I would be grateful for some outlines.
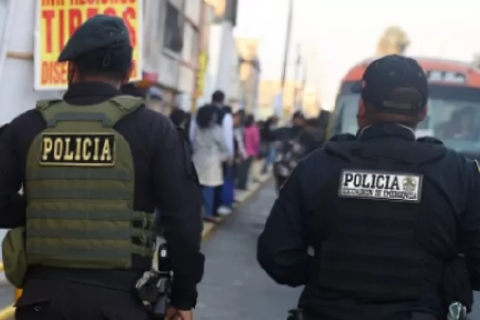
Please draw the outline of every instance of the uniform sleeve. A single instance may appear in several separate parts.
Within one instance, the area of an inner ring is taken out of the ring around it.
[[[467,171],[468,176],[467,180],[470,184],[468,193],[466,210],[462,215],[460,221],[459,236],[459,252],[464,254],[466,260],[472,286],[472,289],[476,291],[480,291],[480,196],[480,175],[476,163],[471,162]]]
[[[196,286],[200,281],[203,275],[204,257],[200,251],[200,247],[203,224],[201,213],[201,192],[196,173],[189,154],[187,142],[179,134],[170,121],[159,122],[149,135],[156,137],[150,147],[155,150],[153,168],[154,191],[157,206],[161,213],[161,222],[164,229],[164,236],[170,248],[171,260],[171,265],[174,276],[172,287],[171,303],[176,309],[189,310],[195,306],[197,295]]]
[[[0,133],[0,228],[9,229],[25,225],[26,213],[26,203],[24,197],[18,193],[21,187],[23,179],[23,174],[19,164],[22,163],[18,157],[15,146],[16,145],[15,134],[16,125],[9,125]]]
[[[291,286],[299,286],[307,283],[309,272],[313,259],[308,253],[308,231],[303,221],[304,214],[302,204],[302,192],[301,181],[304,164],[302,161],[295,169],[284,185],[280,192],[279,196],[274,205],[267,220],[264,230],[258,239],[257,248],[257,259],[260,265],[267,273],[270,277],[278,283]]]

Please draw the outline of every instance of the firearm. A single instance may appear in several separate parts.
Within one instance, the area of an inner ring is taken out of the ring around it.
[[[153,309],[154,320],[162,320],[165,318],[169,301],[171,286],[172,273],[170,269],[168,247],[166,243],[162,243],[158,249],[158,266],[149,271],[144,272],[143,276],[136,283],[135,288],[141,301],[142,301],[144,305],[152,309]]]
[[[170,293],[171,287],[172,273],[170,268],[168,247],[166,243],[164,243],[159,246],[158,253],[158,279],[157,283],[158,297],[154,305],[154,320],[163,320],[165,317],[169,300]]]
[[[458,302],[453,302],[453,303],[449,305],[447,317],[447,320],[466,320],[467,318],[467,309],[462,303]]]
[[[467,312],[471,312],[473,303],[473,292],[471,287],[469,275],[467,269],[465,258],[462,254],[458,254],[453,260],[446,264],[444,268],[443,279],[441,287],[441,295],[446,311],[448,320],[467,320]]]
[[[291,309],[293,310],[289,310],[289,314],[287,320],[306,320],[302,309]]]

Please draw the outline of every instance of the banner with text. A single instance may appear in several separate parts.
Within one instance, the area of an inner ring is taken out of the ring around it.
[[[67,88],[67,63],[57,63],[58,56],[75,30],[89,18],[97,14],[103,14],[122,17],[129,31],[133,49],[133,63],[134,69],[131,80],[140,80],[142,76],[142,38],[143,32],[142,27],[142,0],[38,0],[37,21],[37,31],[35,35],[35,90],[61,90]]]

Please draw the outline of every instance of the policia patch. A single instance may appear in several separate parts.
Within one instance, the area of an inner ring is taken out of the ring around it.
[[[338,196],[344,198],[353,198],[379,200],[391,200],[405,202],[413,202],[418,203],[421,199],[422,184],[423,176],[418,174],[390,172],[370,171],[343,170],[341,175]]]
[[[91,133],[87,134],[69,133],[43,133],[41,141],[41,152],[40,165],[45,166],[100,167],[111,167],[115,165],[115,135],[110,133]]]

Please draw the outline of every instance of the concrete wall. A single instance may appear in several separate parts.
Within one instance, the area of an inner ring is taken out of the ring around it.
[[[27,0],[0,0],[0,125],[9,122],[20,114],[30,109],[34,108],[37,100],[46,99],[57,98],[61,96],[62,92],[56,91],[39,92],[34,90],[34,69],[33,60],[29,59],[8,58],[6,53],[13,52],[25,54],[33,54],[34,48],[34,31],[36,19],[35,12],[35,1]],[[6,230],[0,230],[0,241],[5,236]],[[4,280],[4,274],[0,273],[0,280]],[[0,251],[0,260],[2,260],[2,256]]]
[[[211,26],[209,32],[209,40],[208,65],[205,77],[205,83],[203,95],[199,101],[199,105],[210,101],[212,93],[216,90],[221,90],[225,93],[227,100],[231,98],[232,94],[236,96],[238,92],[232,92],[232,72],[234,71],[233,62],[234,57],[238,58],[238,54],[236,53],[235,42],[233,36],[233,25],[229,22],[221,22]]]
[[[33,60],[28,60],[11,58],[7,58],[7,53],[10,52],[33,54],[34,48],[34,32],[36,19],[35,12],[35,7],[36,1],[26,0],[0,0],[0,17],[5,14],[5,19],[0,19],[0,35],[1,39],[0,44],[0,124],[11,121],[15,117],[25,111],[34,107],[37,100],[42,99],[56,98],[61,96],[61,92],[57,91],[44,92],[34,91],[34,69]]]
[[[172,53],[167,53],[163,48],[165,24],[165,20],[166,16],[165,12],[165,8],[167,0],[160,0],[156,1],[149,1],[152,3],[156,2],[156,9],[150,13],[150,18],[157,22],[155,29],[155,52],[154,59],[156,59],[156,72],[158,76],[157,82],[165,86],[171,88],[175,88],[177,87],[179,71],[179,56]],[[183,10],[183,0],[171,0],[171,3],[175,5],[178,9]]]
[[[244,91],[240,79],[240,67],[239,63],[240,59],[240,56],[234,42],[233,49],[231,52],[230,63],[230,71],[229,76],[230,74],[229,87],[229,94],[227,97],[228,100],[239,102],[244,100]],[[245,105],[241,104],[235,109],[243,108],[243,109]]]

